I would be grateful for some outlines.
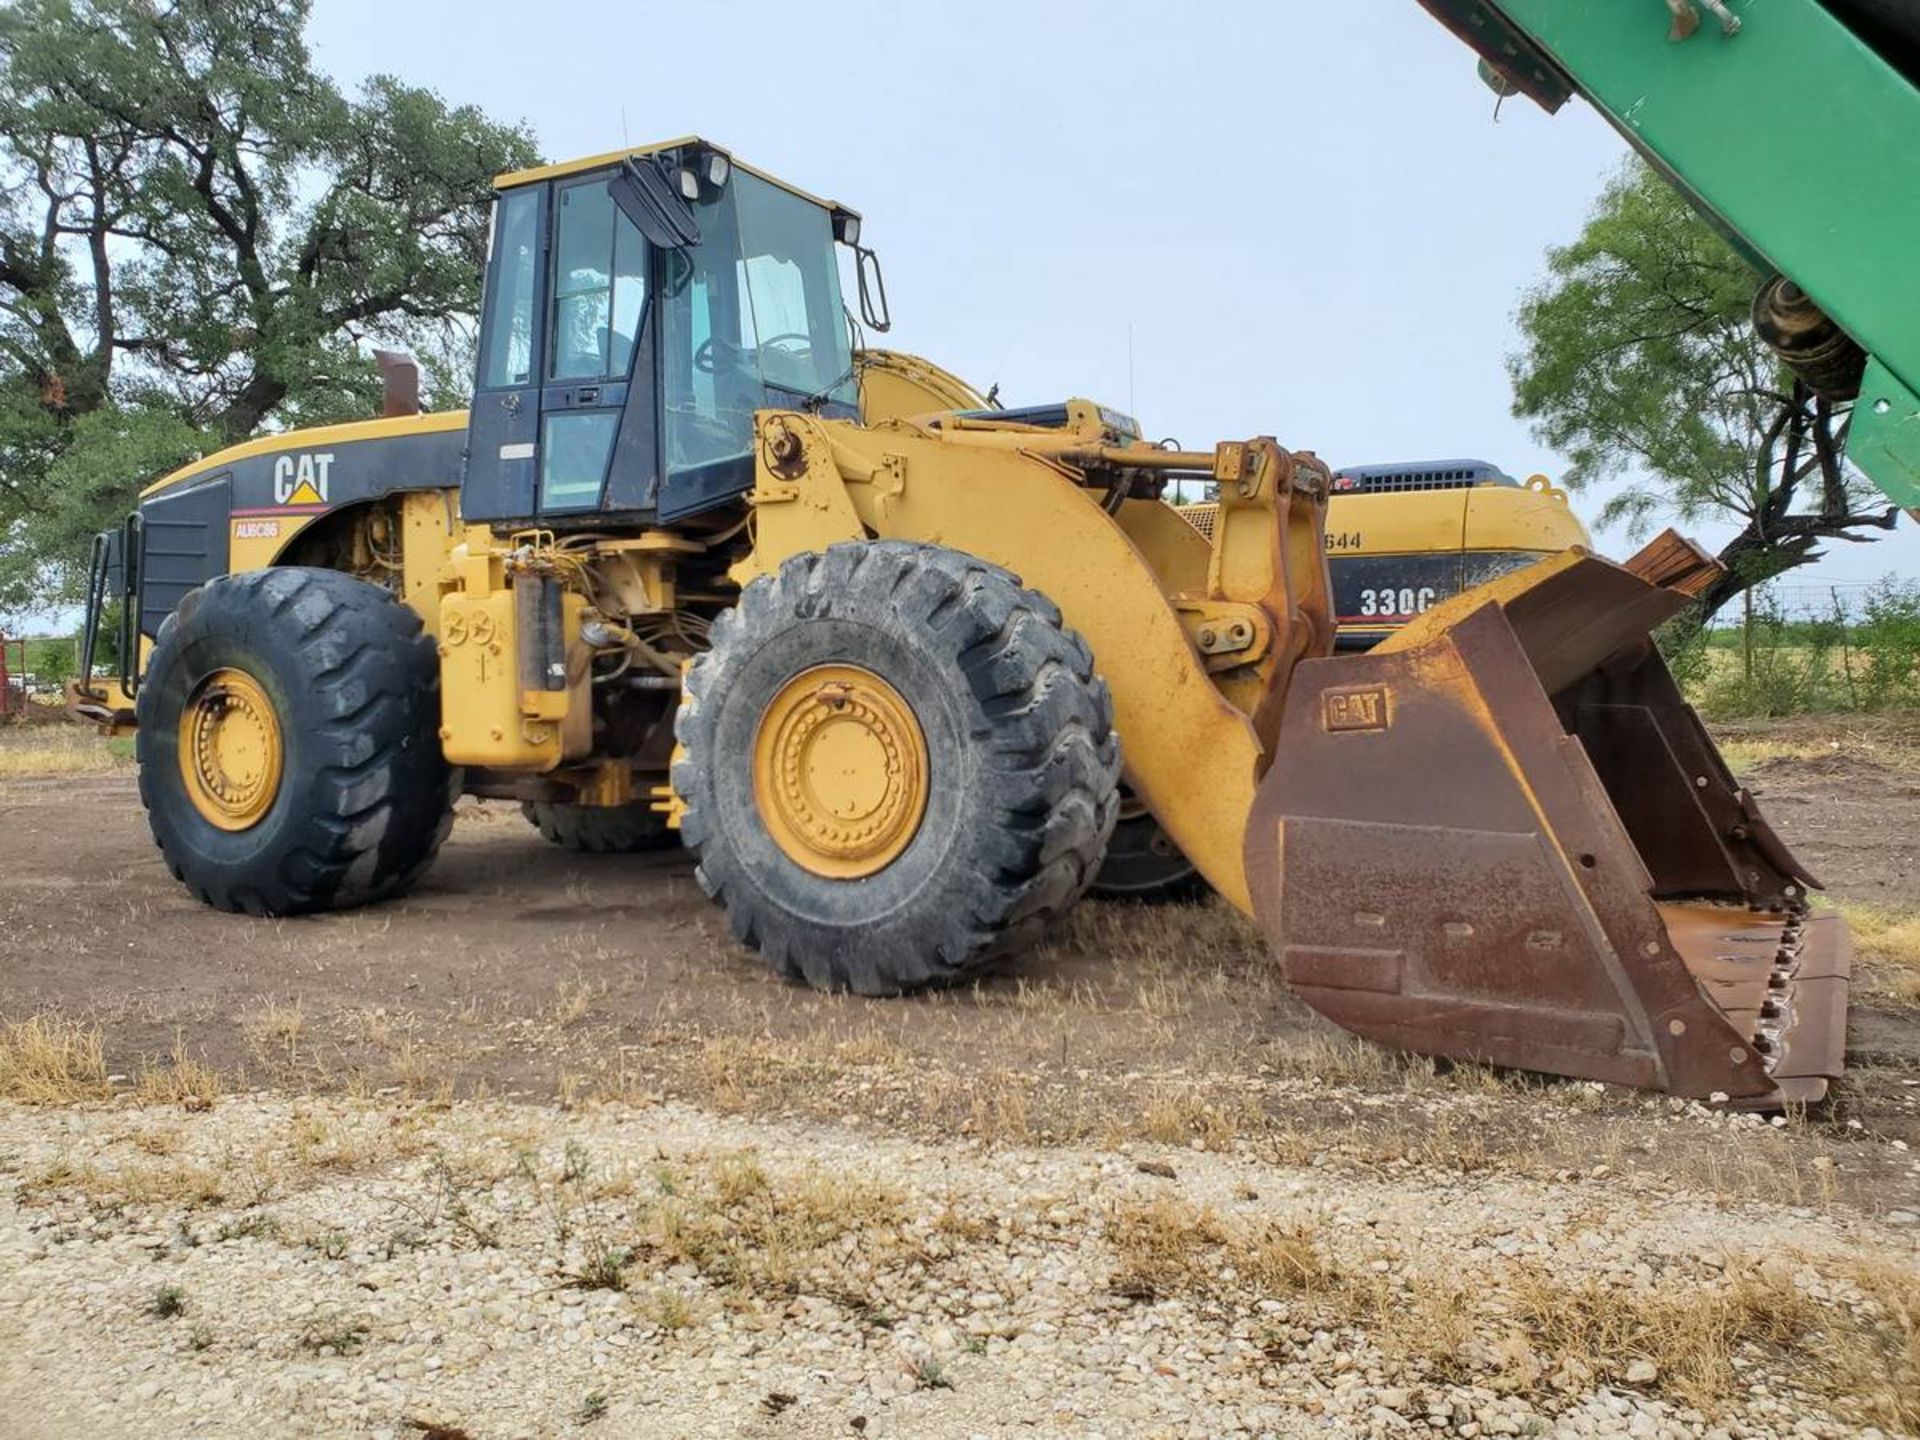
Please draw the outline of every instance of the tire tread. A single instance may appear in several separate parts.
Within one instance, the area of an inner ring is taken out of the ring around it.
[[[711,629],[712,647],[691,666],[675,732],[686,755],[675,768],[675,789],[687,803],[680,836],[695,855],[702,891],[726,908],[731,931],[779,973],[829,989],[881,994],[956,981],[1026,948],[1076,903],[1094,880],[1118,814],[1119,740],[1112,727],[1112,700],[1083,639],[1064,626],[1058,606],[997,566],[939,546],[889,540],[851,543],[788,558],[776,574],[753,583]],[[739,757],[714,754],[718,717],[707,703],[721,677],[798,616],[885,613],[942,639],[972,694],[982,783],[991,789],[989,832],[972,838],[981,862],[964,882],[971,888],[962,902],[922,908],[913,942],[876,955],[871,947],[823,944],[751,882],[724,830],[705,815],[704,768],[741,763]]]
[[[450,829],[458,775],[447,766],[438,744],[439,663],[418,615],[384,590],[340,572],[287,566],[220,577],[190,593],[163,623],[136,703],[141,799],[168,868],[212,908],[264,915],[288,915],[350,908],[400,895],[426,871]],[[283,774],[283,803],[296,806],[273,833],[279,850],[220,863],[194,839],[206,826],[177,787],[160,785],[157,767],[177,763],[160,737],[174,735],[179,716],[163,717],[169,673],[193,642],[246,623],[259,664],[274,671],[282,685],[297,686],[312,715],[297,737],[307,756],[301,774]]]

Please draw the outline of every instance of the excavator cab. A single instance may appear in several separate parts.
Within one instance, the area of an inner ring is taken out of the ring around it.
[[[495,216],[462,504],[464,518],[503,527],[535,524],[557,530],[621,522],[671,522],[735,500],[753,485],[754,413],[766,409],[800,409],[836,419],[858,416],[858,385],[836,244],[855,246],[867,323],[885,328],[872,252],[858,249],[860,216],[733,161],[725,151],[701,141],[682,139],[651,149],[503,176]]]

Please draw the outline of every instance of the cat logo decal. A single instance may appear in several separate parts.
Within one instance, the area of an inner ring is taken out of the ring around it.
[[[335,456],[330,452],[304,452],[297,455],[283,455],[274,462],[274,500],[278,506],[324,506],[329,503],[330,471]]]

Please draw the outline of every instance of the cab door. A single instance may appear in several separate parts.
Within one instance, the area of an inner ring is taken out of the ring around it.
[[[635,354],[640,348],[648,278],[648,247],[634,223],[614,204],[608,173],[557,185],[554,194],[554,235],[548,351],[541,401],[537,503],[542,518],[601,509],[632,387]],[[651,395],[639,394],[634,429],[646,431],[646,452],[640,465],[651,474]]]
[[[468,451],[460,505],[464,519],[480,522],[531,518],[536,513],[537,465],[541,403],[540,361],[545,352],[545,308],[539,295],[546,268],[547,185],[533,185],[503,194],[495,209],[476,387],[469,420]]]

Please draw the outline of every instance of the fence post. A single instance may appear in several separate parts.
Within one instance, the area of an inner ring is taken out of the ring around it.
[[[1838,585],[1830,587],[1835,622],[1839,628],[1843,660],[1843,670],[1848,690],[1850,710],[1858,711],[1860,707],[1856,684],[1851,665],[1851,653],[1847,614],[1843,606]]]
[[[1742,593],[1743,605],[1743,648],[1745,681],[1750,693],[1753,678],[1753,614],[1752,587],[1748,586]]]

